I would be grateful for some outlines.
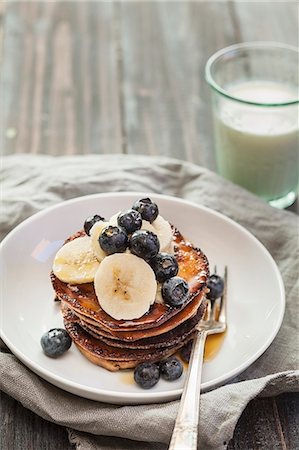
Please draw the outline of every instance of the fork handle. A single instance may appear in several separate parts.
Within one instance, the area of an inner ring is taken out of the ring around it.
[[[194,338],[186,379],[181,399],[179,409],[172,436],[169,448],[169,450],[196,450],[197,448],[198,427],[199,417],[200,391],[202,369],[205,343],[207,335],[207,331],[198,331]]]

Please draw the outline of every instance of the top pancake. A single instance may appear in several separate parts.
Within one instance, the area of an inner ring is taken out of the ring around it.
[[[154,303],[148,312],[138,319],[130,320],[117,320],[108,315],[101,307],[99,302],[96,296],[93,283],[89,283],[73,285],[61,281],[51,272],[51,280],[57,297],[61,300],[77,313],[91,319],[105,329],[113,331],[128,331],[154,328],[159,326],[177,314],[183,311],[187,304],[200,297],[203,297],[207,289],[207,282],[209,275],[209,270],[207,258],[200,249],[193,247],[190,243],[186,242],[181,234],[177,230],[173,229],[173,236],[175,248],[175,255],[177,259],[179,267],[178,275],[186,280],[189,285],[189,295],[187,300],[179,307],[173,307],[164,303]],[[84,235],[84,231],[81,231],[70,237],[67,241],[72,240]],[[181,314],[182,318],[181,322],[183,322],[183,314]]]

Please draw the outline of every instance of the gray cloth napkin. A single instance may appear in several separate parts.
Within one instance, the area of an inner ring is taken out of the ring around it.
[[[207,206],[224,214],[244,226],[260,240],[270,252],[280,268],[286,289],[287,303],[283,324],[273,343],[262,356],[243,373],[226,385],[202,395],[199,432],[199,448],[206,450],[225,449],[240,415],[250,400],[258,395],[269,396],[298,390],[299,377],[296,334],[297,330],[298,304],[298,219],[295,214],[274,209],[244,190],[222,179],[212,172],[192,164],[171,159],[131,155],[112,155],[61,157],[22,155],[3,157],[1,173],[2,189],[1,226],[1,239],[20,222],[34,213],[63,200],[93,193],[113,191],[134,191],[153,192],[177,196]],[[83,450],[137,449],[148,450],[163,450],[167,448],[178,409],[178,401],[161,404],[130,406],[115,406],[80,398],[56,388],[34,374],[15,358],[2,343],[0,357],[0,388],[43,418],[68,427],[70,441]]]

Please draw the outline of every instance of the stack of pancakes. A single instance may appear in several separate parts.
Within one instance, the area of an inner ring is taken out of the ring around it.
[[[173,307],[163,302],[156,302],[151,306],[149,311],[140,318],[132,320],[116,320],[103,311],[96,296],[93,283],[89,283],[73,285],[61,281],[51,272],[51,278],[57,299],[61,301],[61,307],[65,327],[73,341],[84,355],[94,363],[112,371],[135,367],[142,362],[156,362],[171,355],[193,338],[196,325],[203,315],[205,310],[204,298],[207,291],[207,282],[209,275],[209,270],[207,258],[200,250],[184,240],[183,236],[178,231],[173,229],[173,234],[175,254],[179,267],[178,275],[186,280],[189,285],[189,297],[180,307]],[[85,235],[83,230],[68,239],[69,241]]]

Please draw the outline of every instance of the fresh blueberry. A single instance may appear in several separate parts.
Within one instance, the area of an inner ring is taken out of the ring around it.
[[[90,235],[90,231],[94,224],[98,221],[104,221],[105,219],[99,215],[96,214],[96,215],[88,217],[85,221],[84,224],[84,230],[87,235]]]
[[[224,289],[224,281],[220,276],[216,274],[212,274],[209,279],[207,285],[210,290],[211,291],[207,294],[207,298],[213,301],[222,296]]]
[[[151,223],[156,219],[159,213],[158,207],[156,203],[152,202],[153,201],[149,198],[142,198],[135,202],[133,206],[132,205],[132,209],[139,211],[143,219],[150,222]]]
[[[190,357],[193,343],[193,340],[191,340],[180,349],[180,354],[185,361],[188,362],[189,362]]]
[[[135,368],[134,373],[134,378],[135,382],[143,388],[145,389],[149,389],[154,386],[158,382],[160,375],[159,369],[158,365],[153,363],[146,362],[140,364]]]
[[[109,225],[103,229],[99,237],[99,243],[103,251],[109,255],[114,253],[125,252],[128,244],[128,237],[125,231],[121,228],[117,226]]]
[[[60,328],[56,328],[50,330],[42,335],[41,340],[41,345],[45,354],[50,357],[55,358],[60,356],[64,353],[71,347],[72,341],[66,330]]]
[[[163,282],[170,278],[176,276],[179,270],[178,265],[176,258],[172,255],[165,253],[158,253],[157,255],[150,263],[155,273],[158,282]]]
[[[162,293],[162,297],[165,301],[167,303],[172,306],[178,306],[182,305],[187,298],[189,293],[188,284],[183,278],[178,277],[174,277],[167,280],[163,283],[161,293]]]
[[[129,246],[131,253],[148,261],[155,257],[158,254],[160,246],[159,241],[157,235],[149,231],[145,230],[138,230],[133,233],[129,241]]]
[[[133,209],[130,209],[130,210],[123,212],[118,215],[117,221],[119,226],[125,229],[128,234],[130,234],[134,232],[135,231],[140,229],[142,225],[142,219],[141,214],[137,211]]]
[[[160,373],[161,377],[168,381],[173,381],[177,379],[182,375],[183,371],[183,367],[181,362],[175,357],[170,357],[160,363]]]

